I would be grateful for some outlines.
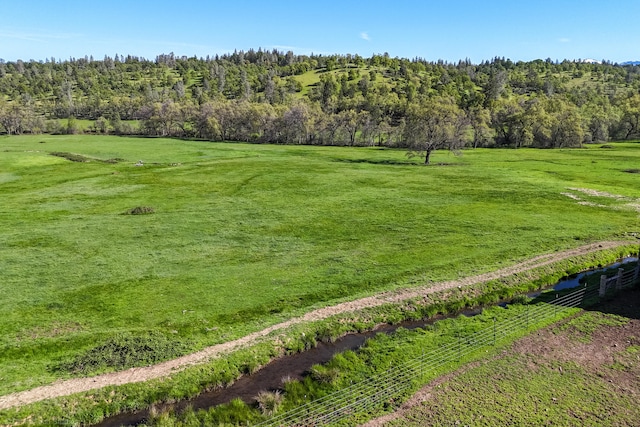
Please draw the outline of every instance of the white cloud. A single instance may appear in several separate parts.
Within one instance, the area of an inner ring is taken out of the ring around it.
[[[569,43],[571,40],[568,38],[561,38],[557,40],[560,42],[563,43]]]
[[[367,32],[361,32],[360,34],[360,38],[367,41],[370,41],[370,38]]]

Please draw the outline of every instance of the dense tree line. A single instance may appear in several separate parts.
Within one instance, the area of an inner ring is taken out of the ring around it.
[[[153,60],[129,56],[61,60],[0,62],[0,130],[11,134],[27,132],[75,132],[74,119],[93,120],[92,131],[102,133],[138,133],[150,135],[293,144],[385,145],[403,147],[424,154],[445,146],[570,147],[587,142],[640,137],[640,67],[605,63],[541,60],[517,63],[500,57],[474,65],[467,60],[456,63],[394,58],[386,54],[364,58],[357,55],[295,55],[291,52],[265,51],[259,49],[206,58],[160,55]],[[61,126],[59,119],[68,119]]]

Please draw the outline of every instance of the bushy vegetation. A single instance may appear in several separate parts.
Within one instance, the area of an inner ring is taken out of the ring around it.
[[[51,155],[64,158],[70,161],[77,162],[86,162],[90,161],[90,159],[84,156],[78,154],[63,152],[50,152]]]
[[[160,333],[153,331],[143,335],[120,334],[110,338],[105,342],[78,355],[70,361],[60,364],[56,368],[70,373],[86,375],[107,370],[123,370],[131,367],[149,365],[173,358],[183,354],[188,347],[174,338],[170,338]]]
[[[258,403],[258,407],[262,414],[268,416],[275,414],[278,410],[282,404],[283,396],[279,390],[275,390],[277,391],[271,392],[264,391],[259,393],[256,399]]]
[[[415,144],[436,144],[438,149],[465,146],[556,147],[579,146],[583,143],[639,137],[640,66],[543,60],[516,62],[497,57],[479,64],[463,61],[451,63],[389,57],[388,53],[364,58],[357,55],[295,55],[290,52],[248,50],[218,57],[194,58],[159,55],[154,61],[130,56],[60,60],[0,62],[0,128],[10,134],[45,133],[74,134],[84,132],[189,137],[218,140],[321,145],[374,145],[405,148],[420,152],[425,148]],[[438,118],[438,132],[425,128],[424,114]]]
[[[125,214],[132,215],[145,215],[155,213],[155,211],[153,207],[147,206],[137,206],[137,207],[130,209],[125,212]]]

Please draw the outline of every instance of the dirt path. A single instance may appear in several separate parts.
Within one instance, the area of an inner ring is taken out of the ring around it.
[[[613,248],[630,243],[622,241],[604,241],[561,252],[542,255],[500,270],[456,280],[438,283],[428,286],[388,292],[315,310],[304,315],[269,327],[236,340],[208,347],[198,352],[148,367],[142,367],[86,378],[81,378],[59,381],[52,384],[0,397],[0,410],[32,403],[43,400],[101,388],[107,386],[147,381],[153,379],[167,376],[188,366],[200,363],[217,356],[257,342],[272,332],[283,329],[295,324],[324,319],[334,315],[406,300],[461,286],[467,286],[505,277],[573,257],[606,249]]]

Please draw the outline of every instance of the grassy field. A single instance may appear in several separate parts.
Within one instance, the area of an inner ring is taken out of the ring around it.
[[[331,71],[319,70],[312,70],[292,77],[302,85],[302,90],[296,96],[301,98],[308,95],[312,88],[320,83],[322,75],[327,73],[334,77],[334,79],[339,80],[342,75],[348,75],[348,71],[345,69],[339,68]],[[357,82],[364,75],[374,71],[376,80],[371,83],[378,86],[385,85],[391,89],[392,85],[389,78],[384,76],[384,70],[379,67],[368,67],[364,68],[354,68],[361,74],[355,81]]]
[[[407,160],[404,152],[380,149],[250,145],[99,136],[24,136],[0,138],[0,262],[2,297],[0,301],[0,394],[25,389],[71,375],[57,367],[81,352],[118,334],[145,336],[152,330],[179,342],[183,352],[238,337],[315,307],[392,288],[415,285],[488,271],[534,255],[639,231],[640,175],[632,172],[640,162],[640,143],[629,143],[575,150],[473,150],[458,158],[446,152],[435,153],[432,167],[421,167],[418,159]],[[125,214],[135,207],[150,207],[154,213],[143,215]],[[77,162],[60,156],[60,152],[80,155],[91,161]]]

